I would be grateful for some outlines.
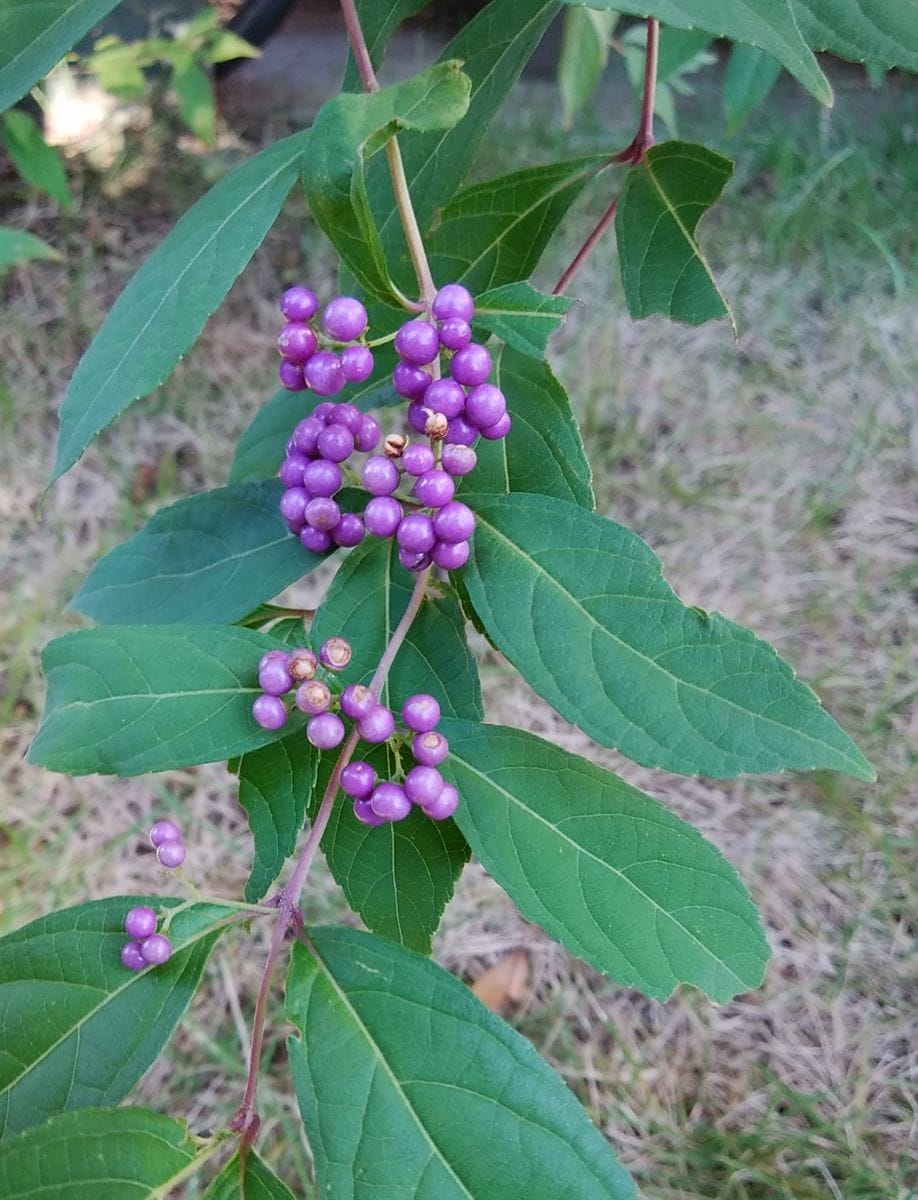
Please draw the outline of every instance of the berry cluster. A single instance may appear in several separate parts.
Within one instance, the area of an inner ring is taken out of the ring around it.
[[[258,680],[263,693],[254,702],[252,712],[257,723],[267,730],[278,730],[287,722],[288,710],[282,697],[295,689],[294,705],[310,717],[306,727],[306,737],[318,749],[333,749],[344,739],[345,727],[339,716],[330,710],[339,698],[333,690],[334,680],[332,673],[342,671],[352,660],[352,647],[344,638],[334,637],[324,642],[317,655],[308,648],[298,648],[288,652],[281,650],[268,651],[259,661]]]
[[[138,906],[129,910],[124,919],[123,927],[130,939],[123,945],[120,956],[123,966],[132,971],[139,971],[148,966],[159,966],[168,962],[172,954],[172,945],[165,935],[157,933],[157,916],[153,909],[145,906]]]
[[[163,866],[169,869],[179,868],[185,860],[186,854],[179,827],[169,819],[162,819],[155,822],[151,828],[149,836],[150,843],[155,849],[158,862]]]
[[[281,385],[291,391],[311,390],[322,397],[339,394],[349,382],[363,382],[372,374],[374,363],[372,351],[359,341],[366,331],[368,320],[366,310],[359,300],[345,296],[334,297],[325,307],[318,332],[311,324],[319,306],[315,294],[305,286],[293,286],[285,292],[281,301],[281,311],[286,320],[276,343],[282,359],[279,369]]]
[[[407,729],[406,740],[410,739],[411,753],[417,765],[407,771],[402,782],[392,780],[379,782],[373,766],[365,761],[353,761],[345,767],[341,777],[341,789],[353,799],[355,816],[363,825],[374,826],[405,819],[414,804],[433,820],[442,820],[452,816],[460,799],[455,787],[445,781],[437,768],[447,757],[449,747],[446,737],[435,730],[441,715],[438,701],[430,694],[414,694],[406,700],[402,709],[402,718]]]

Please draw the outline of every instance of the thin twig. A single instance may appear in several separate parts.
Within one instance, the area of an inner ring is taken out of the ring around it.
[[[611,203],[579,249],[571,262],[561,276],[554,288],[552,294],[559,295],[564,293],[578,271],[606,230],[614,221],[616,215],[618,200],[617,195]]]

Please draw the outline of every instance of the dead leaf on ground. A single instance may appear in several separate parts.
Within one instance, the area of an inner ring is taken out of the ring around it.
[[[471,986],[471,990],[486,1007],[495,1013],[503,1013],[513,1006],[522,1002],[528,990],[530,975],[530,967],[528,957],[524,950],[517,949],[485,971]]]

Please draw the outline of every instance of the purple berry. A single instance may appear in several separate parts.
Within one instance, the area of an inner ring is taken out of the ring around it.
[[[425,434],[428,419],[433,414],[432,410],[428,408],[425,401],[421,400],[415,400],[409,406],[407,413],[409,423],[414,430],[421,434]]]
[[[278,366],[278,376],[281,386],[290,391],[295,392],[305,391],[307,387],[302,366],[290,362],[285,359]]]
[[[317,339],[311,328],[307,324],[298,322],[291,322],[283,327],[277,341],[278,351],[286,361],[302,366],[315,353],[317,346]]]
[[[342,342],[354,341],[365,332],[368,324],[368,316],[364,305],[357,299],[347,296],[339,296],[331,300],[325,308],[322,319],[323,327],[332,338]]]
[[[412,572],[420,572],[430,566],[432,561],[429,554],[400,548],[398,552],[399,561],[403,567]]]
[[[445,736],[435,731],[416,734],[411,744],[412,753],[416,761],[426,766],[436,766],[443,762],[448,754],[449,747]]]
[[[449,443],[471,445],[477,438],[479,431],[460,415],[450,421],[445,441]]]
[[[453,443],[447,442],[443,447],[441,458],[441,466],[453,476],[464,476],[470,473],[475,467],[477,463],[477,455],[475,450],[470,446],[460,443]]]
[[[282,462],[278,471],[278,476],[286,488],[302,487],[306,470],[310,463],[308,459],[297,451],[292,451]]]
[[[439,541],[432,550],[431,557],[433,563],[447,571],[456,570],[465,565],[470,556],[470,546],[468,541],[453,542]]]
[[[466,400],[466,394],[463,388],[451,378],[441,378],[431,383],[424,396],[424,404],[431,409],[441,413],[449,419],[459,416],[463,411]]]
[[[364,825],[372,827],[377,827],[386,823],[386,820],[375,813],[366,799],[358,799],[354,801],[353,809],[354,815],[358,821]]]
[[[152,846],[157,849],[164,841],[181,841],[181,832],[178,826],[172,821],[168,819],[161,819],[154,823],[150,830],[149,839]]]
[[[158,862],[167,869],[175,869],[183,864],[186,856],[184,845],[179,841],[165,841],[157,848],[156,855]]]
[[[334,463],[344,462],[354,451],[355,443],[354,436],[344,424],[330,424],[323,430],[318,439],[318,447],[320,455],[325,459]]]
[[[363,521],[359,515],[351,513],[342,513],[339,523],[332,532],[332,539],[335,544],[343,548],[350,548],[359,544],[365,535],[365,529]]]
[[[413,489],[413,494],[424,506],[434,508],[441,508],[452,500],[455,489],[455,484],[452,477],[445,471],[439,467],[424,473],[418,478]]]
[[[456,283],[449,283],[439,289],[434,299],[431,311],[433,316],[440,320],[454,318],[460,318],[469,322],[474,314],[474,301],[472,295],[463,285]]]
[[[364,514],[364,522],[367,530],[373,537],[387,538],[394,535],[402,519],[403,511],[399,502],[390,496],[374,498],[367,503]]]
[[[320,648],[319,657],[322,664],[329,669],[336,672],[345,669],[351,661],[353,652],[350,642],[341,637],[333,637],[325,641]]]
[[[120,955],[120,960],[123,966],[129,970],[134,971],[144,970],[147,964],[141,953],[140,944],[136,941],[128,941],[122,947]]]
[[[423,807],[434,803],[438,798],[444,786],[445,782],[440,773],[434,767],[419,765],[411,769],[405,777],[404,786],[405,793],[413,803]]]
[[[485,346],[477,343],[471,343],[455,353],[450,364],[450,373],[457,382],[465,386],[474,387],[487,381],[490,375],[492,367],[491,355]]]
[[[292,688],[294,682],[288,671],[286,663],[276,659],[266,663],[259,669],[258,680],[261,690],[270,696],[279,696],[284,694]]]
[[[408,399],[416,400],[421,398],[424,394],[431,381],[430,375],[419,367],[414,366],[401,360],[394,369],[392,377],[393,385],[398,394]]]
[[[368,453],[374,450],[379,444],[381,437],[381,430],[377,421],[369,415],[362,414],[360,426],[355,436],[355,445],[357,450],[363,453]]]
[[[472,334],[471,327],[466,320],[459,318],[450,318],[441,322],[439,326],[439,339],[442,346],[446,349],[454,351],[460,350],[469,344]]]
[[[307,505],[305,511],[306,522],[313,528],[325,532],[330,532],[338,525],[341,515],[340,508],[334,500],[328,497],[318,496],[311,500]]]
[[[288,662],[289,656],[288,652],[278,649],[274,649],[268,651],[263,655],[258,664],[258,670],[261,671],[267,663],[274,661],[279,661],[286,667]],[[177,833],[173,836],[178,837]]]
[[[466,399],[465,415],[469,422],[480,429],[486,428],[494,425],[506,414],[506,401],[503,393],[493,385],[486,383],[472,388]]]
[[[322,459],[318,459],[308,464],[303,473],[303,487],[314,497],[329,497],[333,495],[341,488],[343,481],[342,473],[338,464]]]
[[[400,522],[396,535],[399,546],[407,551],[417,553],[425,553],[432,549],[436,539],[432,519],[422,513],[411,513]]]
[[[348,403],[338,403],[336,409],[333,423],[345,426],[356,440],[357,435],[365,416],[355,405]]]
[[[323,427],[335,419],[338,405],[334,402],[328,401],[324,401],[317,405],[311,414],[312,418],[320,422]]]
[[[395,730],[395,721],[392,713],[387,707],[377,704],[366,716],[360,719],[357,726],[360,737],[365,741],[375,744],[387,741],[393,734]]]
[[[294,487],[286,490],[282,496],[279,505],[280,512],[291,527],[295,527],[297,533],[305,522],[305,509],[311,497],[303,487]]]
[[[399,471],[393,460],[383,455],[376,455],[367,459],[364,465],[361,478],[364,487],[367,491],[376,496],[386,496],[395,491],[399,483]]]
[[[315,676],[318,664],[317,656],[310,650],[306,648],[296,648],[288,655],[286,664],[288,672],[295,683],[299,683],[310,680]]]
[[[341,367],[348,382],[362,383],[371,376],[374,368],[374,358],[372,352],[367,346],[355,345],[346,348],[341,355]]]
[[[285,290],[280,303],[281,313],[290,321],[307,321],[316,313],[318,305],[315,295],[308,287],[297,285]]]
[[[372,792],[376,784],[376,771],[367,761],[357,760],[348,764],[344,769],[341,776],[341,788],[349,796],[357,800],[366,800]]]
[[[422,806],[427,816],[435,820],[443,820],[453,815],[459,803],[459,795],[453,784],[445,783],[439,797],[431,804]]]
[[[129,910],[123,921],[123,928],[130,937],[139,941],[149,936],[156,931],[157,917],[154,910],[145,906],[138,906]]]
[[[411,810],[411,803],[402,787],[396,783],[387,782],[378,785],[374,790],[369,801],[370,808],[377,816],[389,821],[398,821],[404,819]]]
[[[287,717],[287,712],[284,704],[278,697],[269,695],[260,695],[255,701],[252,708],[253,717],[260,726],[267,730],[278,730],[285,724]]]
[[[435,697],[425,693],[419,693],[408,697],[402,706],[402,719],[406,726],[414,732],[423,733],[433,730],[439,722],[441,717],[441,708]]]
[[[357,684],[347,685],[341,695],[341,710],[349,718],[356,721],[364,717],[377,706],[378,702],[374,694],[368,687]]]
[[[317,351],[306,363],[303,369],[304,378],[311,389],[319,395],[326,396],[336,395],[343,389],[347,382],[338,357],[332,351]]]
[[[509,413],[505,413],[495,424],[481,429],[481,436],[488,440],[499,440],[507,436],[512,426],[512,422]]]
[[[426,320],[417,319],[406,322],[398,331],[395,340],[395,349],[401,359],[415,366],[421,366],[432,362],[439,353],[439,338],[436,326]]]
[[[144,962],[149,965],[162,965],[170,960],[172,953],[172,947],[168,938],[163,935],[154,933],[140,943],[139,949]]]
[[[406,472],[413,476],[419,476],[433,469],[435,462],[435,456],[429,446],[422,443],[411,443],[405,449],[401,458],[401,465]]]
[[[335,748],[343,741],[345,734],[345,727],[338,715],[326,712],[312,718],[306,725],[306,736],[310,743],[320,750],[326,750]]]
[[[299,539],[304,548],[315,554],[322,554],[329,550],[333,544],[330,534],[307,525],[299,533]]]
[[[457,543],[468,540],[474,531],[475,519],[473,511],[466,505],[459,501],[454,501],[443,507],[434,517],[433,524],[435,535],[439,541]]]
[[[302,684],[297,690],[295,697],[296,707],[305,714],[315,716],[327,711],[331,705],[332,695],[329,686],[321,680],[313,679]]]

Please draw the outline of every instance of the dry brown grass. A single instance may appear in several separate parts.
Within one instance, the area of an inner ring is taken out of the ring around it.
[[[647,771],[587,742],[523,687],[491,652],[481,654],[489,718],[525,726],[611,767],[697,825],[736,865],[763,911],[774,953],[764,989],[718,1009],[691,992],[660,1005],[602,979],[529,926],[479,867],[468,869],[446,914],[435,952],[446,966],[468,978],[519,946],[530,951],[533,984],[516,1021],[576,1090],[652,1198],[906,1198],[909,1146],[916,1129],[915,916],[915,563],[918,516],[914,486],[916,339],[915,308],[865,283],[840,309],[819,308],[821,263],[726,274],[726,290],[738,293],[739,345],[722,326],[693,330],[627,320],[608,281],[613,261],[608,250],[593,263],[579,290],[595,300],[574,312],[556,347],[556,360],[584,419],[602,511],[636,529],[656,547],[682,597],[748,624],[790,658],[870,756],[880,775],[876,787],[822,775],[710,782]],[[178,813],[192,843],[190,875],[211,893],[237,895],[245,876],[251,841],[224,768],[216,766],[131,780],[67,779],[22,764],[43,698],[37,658],[43,642],[80,621],[61,609],[90,564],[164,499],[223,481],[235,439],[271,386],[274,295],[298,253],[294,223],[281,225],[173,380],[103,437],[35,512],[51,459],[55,406],[83,343],[128,272],[161,233],[155,221],[137,230],[107,223],[92,247],[76,232],[67,269],[37,266],[9,278],[0,341],[4,435],[0,458],[0,571],[7,602],[0,616],[0,655],[6,723],[3,735],[0,925],[9,928],[57,905],[120,891],[176,889],[138,848],[151,814]],[[239,1052],[259,970],[259,951],[227,939],[171,1052],[154,1067],[139,1089],[142,1098],[206,1126],[228,1115],[240,1090]],[[280,1060],[266,1108],[266,1152],[290,1168],[304,1145]],[[342,898],[321,868],[305,896],[309,920],[341,918]]]

